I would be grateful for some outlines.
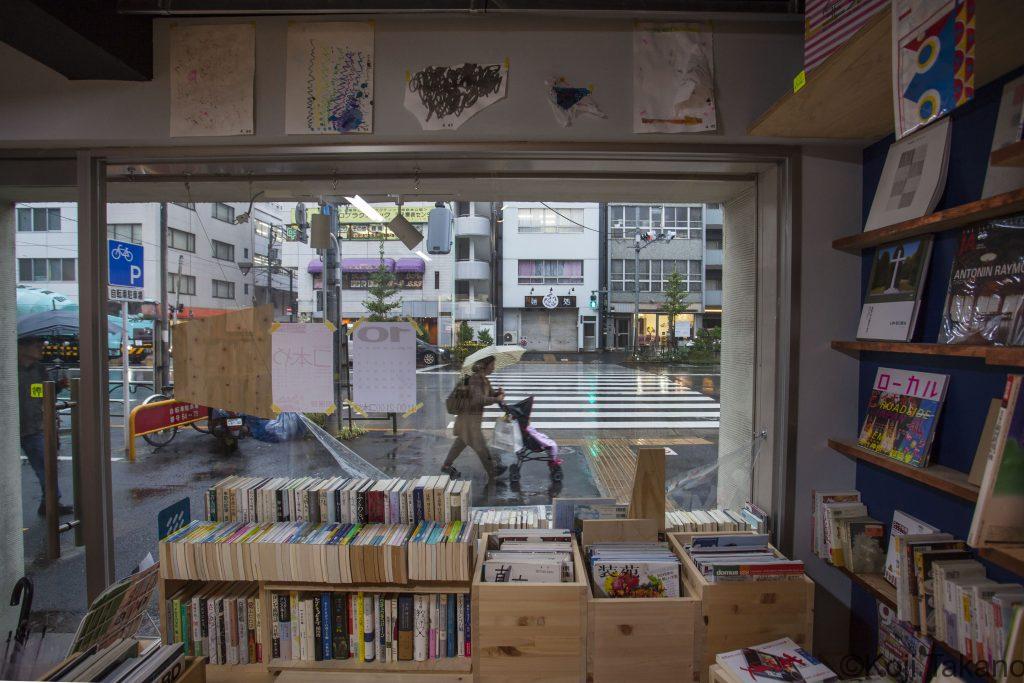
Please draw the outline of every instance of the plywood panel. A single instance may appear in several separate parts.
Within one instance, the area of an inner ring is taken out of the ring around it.
[[[588,621],[590,632],[588,655],[590,660],[588,679],[596,683],[634,680],[647,682],[662,681],[691,681],[694,668],[694,645],[695,627],[699,612],[699,602],[692,598],[592,599]]]
[[[665,522],[665,448],[640,448],[637,455],[637,465],[634,477],[629,512],[630,519],[650,519],[655,520],[659,529],[663,529]]]
[[[581,539],[584,551],[592,544],[606,542],[656,542],[660,526],[652,519],[605,519],[601,520],[581,520]]]
[[[248,308],[206,318],[179,323],[172,328],[175,398],[211,407],[236,411],[265,418],[274,417],[271,407],[271,326],[273,322],[273,307],[268,305],[255,308]]]

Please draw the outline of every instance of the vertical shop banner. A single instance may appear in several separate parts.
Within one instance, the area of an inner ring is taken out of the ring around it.
[[[406,322],[362,322],[353,331],[352,349],[353,365],[353,401],[367,412],[384,413],[404,413],[416,405],[416,356],[415,345],[416,335],[412,325]]]
[[[335,329],[333,325],[321,323],[275,323],[272,328],[271,370],[272,374],[272,407],[275,412],[333,413],[336,408],[334,401],[333,380],[335,372],[333,357],[333,336]]]

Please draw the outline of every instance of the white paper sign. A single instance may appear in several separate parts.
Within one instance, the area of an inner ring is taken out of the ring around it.
[[[373,118],[373,24],[369,22],[328,22],[316,23],[294,22],[288,26],[285,113],[286,134],[316,134],[371,133]]]
[[[205,25],[171,25],[170,30],[170,136],[217,136],[250,135],[254,132],[253,98],[255,67],[255,28],[253,23]]]
[[[680,320],[674,322],[674,336],[678,338],[690,337],[690,322]]]
[[[509,66],[507,62],[503,64],[484,64],[466,63],[449,66],[429,66],[407,75],[404,102],[405,107],[416,116],[423,130],[454,130],[480,111],[506,96]]]
[[[416,335],[412,325],[406,322],[363,322],[354,330],[351,348],[353,363],[352,375],[353,387],[353,401],[366,412],[377,413],[404,413],[416,405],[416,358],[415,343]]]
[[[272,406],[275,412],[332,413],[335,409],[333,386],[334,367],[333,358],[333,341],[334,327],[323,323],[276,323],[272,333],[272,354],[271,361],[272,383]]]
[[[634,31],[633,128],[635,133],[662,132],[697,132],[716,130],[716,113],[714,93],[712,32],[706,25],[683,23],[639,23]]]

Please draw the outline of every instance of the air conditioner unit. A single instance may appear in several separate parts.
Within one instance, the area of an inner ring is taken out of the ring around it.
[[[503,344],[510,345],[518,343],[518,331],[514,330],[506,330],[503,335]]]

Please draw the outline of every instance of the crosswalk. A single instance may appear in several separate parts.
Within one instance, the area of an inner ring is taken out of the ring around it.
[[[539,430],[623,430],[719,428],[720,405],[716,399],[695,390],[694,375],[685,373],[654,374],[623,367],[583,368],[579,369],[545,366],[543,370],[520,365],[491,375],[492,386],[505,388],[506,402],[513,403],[531,395],[535,397],[531,422]],[[495,419],[504,413],[497,405],[485,409],[483,428],[493,428]]]

